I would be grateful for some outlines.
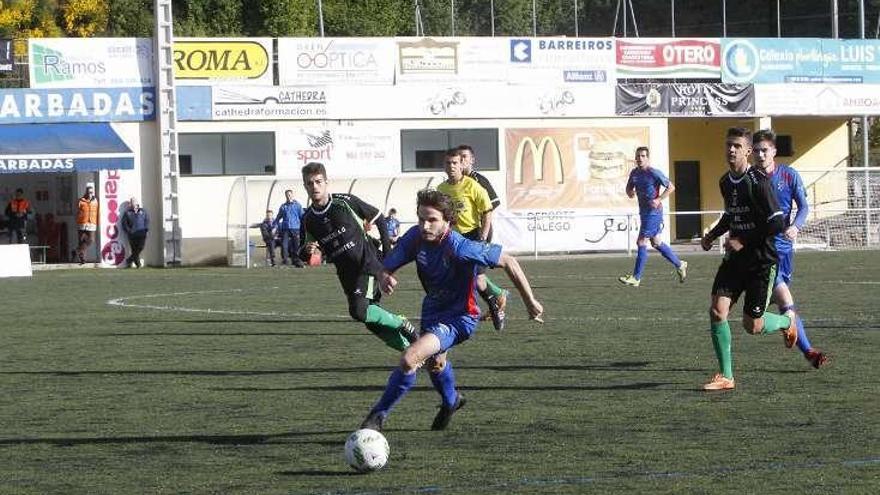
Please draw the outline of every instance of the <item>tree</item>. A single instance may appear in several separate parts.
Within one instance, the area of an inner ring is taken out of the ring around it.
[[[318,33],[317,12],[315,0],[257,0],[257,11],[260,19],[254,18],[251,29],[252,34],[276,37],[295,36],[314,36]]]
[[[152,37],[154,19],[153,21],[152,0],[111,0],[109,3],[109,19],[106,34],[110,36],[121,37]]]
[[[173,5],[173,11],[175,26],[175,35],[187,37],[230,37],[247,35],[244,31],[243,10],[243,2],[236,0],[174,0]]]
[[[67,0],[61,8],[63,22],[62,27],[67,34],[74,37],[91,37],[104,32],[107,29],[109,9],[107,3],[103,0]]]
[[[326,36],[397,36],[414,34],[414,2],[410,0],[323,0],[325,31]]]
[[[0,0],[0,35],[7,37],[26,39],[32,37],[46,37],[61,36],[61,31],[54,21],[54,14],[57,7],[53,2],[37,0],[15,0],[4,2]],[[17,45],[15,50],[19,53],[26,53],[26,43],[24,49]]]

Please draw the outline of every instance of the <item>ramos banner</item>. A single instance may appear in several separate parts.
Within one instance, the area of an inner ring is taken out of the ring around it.
[[[711,83],[623,83],[617,85],[616,96],[616,114],[623,115],[678,116],[753,116],[755,111],[754,87],[750,85]]]

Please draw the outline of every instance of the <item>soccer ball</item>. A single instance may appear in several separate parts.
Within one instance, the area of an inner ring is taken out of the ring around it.
[[[390,451],[388,443],[386,439],[380,432],[370,429],[359,429],[351,434],[348,438],[345,444],[345,457],[348,464],[355,470],[362,473],[370,472],[378,470],[384,467],[387,463]]]

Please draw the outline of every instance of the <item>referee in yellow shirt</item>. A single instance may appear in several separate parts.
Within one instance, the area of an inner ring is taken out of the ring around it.
[[[480,242],[487,242],[491,229],[493,207],[488,192],[477,181],[463,174],[461,151],[457,149],[451,149],[445,153],[445,171],[448,179],[439,185],[436,189],[453,199],[456,212],[452,227],[466,238]],[[478,292],[488,305],[494,328],[502,331],[505,324],[505,309],[508,292],[491,282],[482,271],[477,278]]]

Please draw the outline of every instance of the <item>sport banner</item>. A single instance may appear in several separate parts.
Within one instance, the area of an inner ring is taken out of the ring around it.
[[[771,84],[778,83],[819,83],[842,84],[880,83],[880,40],[865,39],[771,38],[723,38],[722,43],[722,82]]]
[[[684,78],[717,79],[721,76],[720,64],[721,47],[718,39],[695,38],[687,39],[644,38],[635,40],[617,40],[616,47],[617,79],[680,79]]]
[[[622,83],[617,85],[616,96],[616,114],[621,115],[680,116],[753,116],[755,111],[754,86],[717,83]]]
[[[9,72],[13,71],[14,55],[13,41],[9,39],[0,39],[0,72]]]

